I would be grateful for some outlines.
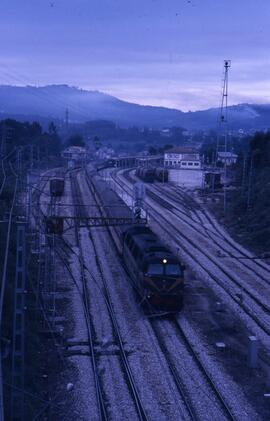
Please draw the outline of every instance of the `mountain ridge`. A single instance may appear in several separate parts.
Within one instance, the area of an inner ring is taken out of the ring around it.
[[[16,115],[23,116],[37,116],[42,119],[64,120],[66,110],[68,108],[71,122],[82,123],[86,121],[103,119],[110,120],[123,127],[132,126],[160,128],[178,126],[191,130],[216,129],[219,109],[214,107],[203,110],[185,112],[176,109],[160,106],[142,105],[122,100],[109,94],[96,90],[88,90],[64,84],[54,84],[42,86],[24,86],[0,85],[0,116],[12,117]],[[264,129],[270,127],[270,104],[255,104],[244,103],[229,106],[228,110],[230,127],[236,129]]]

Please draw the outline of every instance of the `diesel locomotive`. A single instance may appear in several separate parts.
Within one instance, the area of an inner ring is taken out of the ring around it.
[[[161,243],[156,235],[146,226],[135,226],[126,228],[122,236],[123,246],[122,253],[127,268],[143,300],[147,300],[152,306],[159,309],[176,311],[180,309],[182,305],[184,282],[184,267],[165,245]]]
[[[142,301],[147,303],[159,310],[170,311],[179,311],[182,307],[184,287],[184,266],[179,260],[159,239],[148,226],[134,223],[126,225],[110,226],[110,231],[119,252],[122,256],[127,270],[131,278],[136,289],[142,298]],[[121,217],[132,220],[133,216],[133,212],[117,194],[112,190],[108,186],[99,176],[92,175],[92,188],[98,202],[102,207],[104,215],[111,218]]]

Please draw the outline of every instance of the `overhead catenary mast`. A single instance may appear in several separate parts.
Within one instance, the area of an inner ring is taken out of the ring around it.
[[[65,113],[65,126],[68,131],[69,125],[69,110],[70,109],[66,108]]]
[[[225,152],[224,158],[224,214],[226,214],[227,202],[227,193],[226,189],[227,175],[227,156],[226,156],[228,149],[228,79],[229,69],[231,66],[231,60],[224,60],[224,76],[222,88],[222,94],[220,110],[218,125],[217,146],[216,150],[215,167],[217,166],[218,154],[220,152]]]

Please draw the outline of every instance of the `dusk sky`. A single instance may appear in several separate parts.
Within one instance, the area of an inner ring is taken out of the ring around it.
[[[99,90],[131,102],[172,107],[186,111],[218,106],[220,102],[223,59],[231,59],[229,94],[229,104],[245,102],[256,103],[270,103],[270,0],[49,0],[0,0],[0,84],[27,85],[39,85],[64,83],[92,90]]]

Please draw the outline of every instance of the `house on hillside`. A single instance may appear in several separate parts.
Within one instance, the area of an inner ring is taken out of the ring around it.
[[[235,164],[236,164],[238,156],[238,155],[232,152],[218,152],[217,161],[218,162],[223,164],[224,166],[225,162],[227,166],[229,166]]]
[[[88,158],[89,160],[89,153],[88,153],[86,148],[78,146],[71,146],[67,148],[61,153],[62,158],[66,161],[68,168],[73,168],[77,165],[85,164],[87,160]]]
[[[65,159],[71,160],[70,159],[78,161],[84,161],[87,157],[87,152],[86,148],[79,146],[71,146],[67,148],[62,152],[62,157]]]
[[[110,147],[102,146],[104,147],[102,147],[96,151],[95,155],[100,159],[109,159],[115,156],[115,151]]]

